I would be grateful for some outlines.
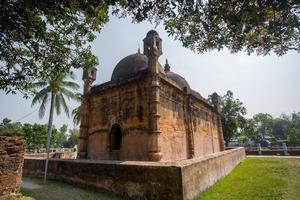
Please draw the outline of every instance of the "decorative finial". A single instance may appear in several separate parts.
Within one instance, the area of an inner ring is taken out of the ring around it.
[[[137,41],[138,49],[137,53],[140,54],[141,54],[140,51],[140,46],[139,41]]]
[[[168,62],[168,59],[166,59],[165,67],[164,68],[165,72],[169,72],[170,70],[170,66]]]

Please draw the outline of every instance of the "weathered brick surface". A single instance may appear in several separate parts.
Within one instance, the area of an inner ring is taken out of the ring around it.
[[[212,185],[227,174],[245,158],[245,152],[243,148],[238,148],[208,155],[200,158],[184,160],[175,162],[153,162],[131,161],[106,161],[84,160],[76,160],[50,159],[48,173],[49,178],[91,186],[113,192],[128,199],[185,200],[197,199],[200,193]],[[42,176],[44,171],[45,160],[41,159],[25,159],[24,169],[23,171],[25,175]]]
[[[181,163],[182,169],[182,174],[183,195],[183,199],[189,200],[196,199],[202,192],[206,190],[214,184],[233,170],[245,157],[245,152],[244,148],[238,148],[207,155],[202,157],[189,160],[186,160]]]
[[[24,159],[24,142],[21,138],[15,137],[0,136],[0,199],[4,199],[11,194],[18,192],[20,187],[22,174],[22,170]]]

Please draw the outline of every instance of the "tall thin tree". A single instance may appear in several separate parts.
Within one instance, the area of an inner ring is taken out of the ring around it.
[[[68,100],[72,99],[80,102],[80,97],[73,91],[79,89],[79,85],[73,81],[67,80],[70,76],[65,74],[61,74],[46,80],[42,80],[37,82],[33,84],[35,88],[39,89],[39,91],[35,93],[35,95],[32,101],[32,106],[38,103],[41,103],[39,110],[39,118],[43,118],[45,114],[46,108],[48,104],[50,98],[50,111],[48,124],[47,139],[46,148],[47,156],[45,166],[44,180],[44,184],[46,183],[49,158],[49,152],[51,135],[52,131],[54,110],[58,116],[61,112],[61,107],[63,108],[65,113],[69,118],[69,109],[65,97],[69,99]]]

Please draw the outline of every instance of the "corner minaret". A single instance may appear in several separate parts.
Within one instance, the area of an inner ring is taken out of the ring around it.
[[[91,88],[92,83],[96,80],[96,74],[97,70],[94,66],[94,68],[87,70],[88,69],[83,70],[83,74],[82,79],[84,81],[84,85],[83,94],[85,95],[89,93]]]
[[[81,105],[80,110],[80,134],[78,140],[79,138],[79,149],[78,158],[82,159],[86,158],[87,152],[87,144],[88,124],[88,112],[89,106],[88,101],[86,97],[90,92],[92,84],[96,79],[96,75],[97,69],[95,68],[90,69],[92,70],[84,70],[82,80],[84,81],[83,96]]]
[[[157,74],[159,73],[158,68],[158,59],[162,54],[162,39],[160,38],[158,33],[154,30],[150,30],[147,34],[145,39],[143,40],[144,44],[144,53],[148,58],[149,66],[150,70],[153,74]]]
[[[160,118],[159,111],[160,98],[159,93],[160,88],[159,77],[159,65],[158,60],[162,53],[162,41],[157,32],[152,30],[147,33],[145,40],[143,40],[144,44],[144,53],[148,58],[148,66],[150,79],[149,80],[150,91],[149,98],[149,104],[150,108],[149,117],[149,134],[148,153],[148,157],[150,161],[160,161],[162,157],[162,154],[158,143],[158,139],[161,132],[158,125],[159,119]]]
[[[221,111],[221,99],[219,95],[215,92],[211,95],[211,97],[213,106],[216,111],[220,113]]]
[[[225,150],[225,146],[224,139],[223,131],[221,119],[221,97],[215,92],[211,95],[212,103],[212,104],[216,112],[218,113],[217,122],[218,129],[220,141],[220,150],[223,151]]]
[[[150,30],[147,34],[143,41],[144,43],[144,54],[148,56],[148,55],[152,55],[154,54],[159,57],[160,56],[162,55],[162,39],[160,38],[158,33],[154,30]]]

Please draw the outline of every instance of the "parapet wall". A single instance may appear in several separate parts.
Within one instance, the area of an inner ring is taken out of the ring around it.
[[[179,199],[182,195],[180,190],[181,186],[180,173],[180,168],[168,165],[165,166],[160,163],[135,162],[131,161],[126,162],[110,161],[69,160],[54,159],[49,160],[48,173],[48,177],[54,179],[63,180],[67,182],[72,182],[107,190],[115,193],[121,196],[128,197],[132,199]],[[41,159],[27,159],[26,157],[23,171],[25,175],[42,176],[44,172],[45,160]]]
[[[245,152],[244,148],[238,148],[236,149],[228,150],[208,155],[203,157],[185,161],[181,165],[181,171],[183,190],[183,199],[194,199],[202,192],[206,190],[215,183],[222,178],[232,171],[245,157]]]
[[[245,152],[243,148],[238,148],[205,156],[200,158],[175,162],[162,162],[114,161],[69,160],[57,159],[52,159],[49,161],[48,178],[63,180],[69,182],[78,183],[103,189],[113,192],[126,198],[135,199],[161,199],[165,200],[169,199],[176,200],[197,199],[198,195],[230,172],[239,162],[245,158]],[[24,169],[23,171],[25,175],[42,176],[44,168],[45,161],[40,159],[25,159]]]
[[[0,199],[4,199],[11,194],[16,193],[19,191],[21,182],[22,175],[22,171],[24,159],[24,142],[21,138],[15,137],[0,136]]]

